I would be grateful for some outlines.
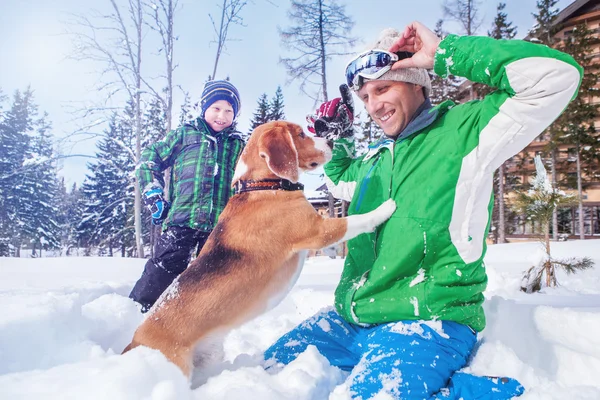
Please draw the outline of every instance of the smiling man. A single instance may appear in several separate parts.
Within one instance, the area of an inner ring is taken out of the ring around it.
[[[346,69],[346,84],[341,86],[342,97],[324,103],[309,121],[310,129],[335,141],[333,159],[324,167],[332,195],[350,202],[349,215],[367,213],[391,197],[398,204],[394,215],[374,232],[362,234],[348,242],[348,253],[335,296],[335,309],[324,310],[282,337],[265,355],[270,362],[288,363],[309,345],[314,345],[332,364],[350,372],[347,384],[351,398],[436,399],[510,399],[524,390],[515,379],[482,377],[455,372],[464,367],[486,322],[483,306],[487,277],[483,261],[492,208],[493,172],[507,159],[522,149],[555,120],[576,95],[583,71],[570,56],[547,47],[517,40],[496,40],[485,37],[460,37],[452,34],[442,40],[417,21],[400,33],[392,29],[383,31],[376,44],[350,61]],[[482,99],[455,106],[450,100],[433,107],[428,97],[431,89],[428,69],[443,77],[452,74],[493,87],[497,90]],[[352,88],[363,102],[370,116],[386,133],[360,157],[354,157]]]

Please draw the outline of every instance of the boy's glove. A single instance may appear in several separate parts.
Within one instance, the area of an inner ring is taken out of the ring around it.
[[[353,135],[354,106],[350,89],[346,84],[342,84],[339,88],[341,94],[341,98],[336,98],[322,104],[314,115],[307,115],[308,130],[313,133],[318,137],[322,137],[331,140],[335,140],[344,137],[349,137]]]
[[[167,215],[170,207],[170,203],[163,198],[162,189],[158,188],[154,188],[147,191],[143,194],[144,204],[147,206],[151,213],[152,221],[152,225],[159,225],[163,222]]]

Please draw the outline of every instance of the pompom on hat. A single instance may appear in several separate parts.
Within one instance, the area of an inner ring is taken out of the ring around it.
[[[214,81],[209,81],[205,84],[200,101],[201,113],[203,118],[207,109],[215,102],[219,100],[225,100],[232,106],[234,114],[234,120],[237,116],[241,107],[241,103],[239,93],[235,86],[232,85],[229,81],[223,80],[212,80]]]
[[[431,81],[428,72],[422,68],[402,68],[388,71],[376,80],[388,80],[412,83],[422,86],[425,91],[425,96],[428,97],[431,91]],[[366,50],[377,49],[388,51],[389,48],[401,37],[401,33],[392,28],[387,28],[380,32],[378,41],[366,48]],[[362,78],[366,81],[371,80],[367,78]]]

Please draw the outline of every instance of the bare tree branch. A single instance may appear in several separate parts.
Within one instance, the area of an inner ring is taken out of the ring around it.
[[[210,79],[215,79],[218,65],[222,53],[225,48],[226,42],[230,40],[228,37],[229,28],[231,24],[243,25],[243,19],[241,16],[241,11],[247,4],[247,0],[223,0],[223,4],[221,7],[220,23],[217,25],[212,15],[208,14],[212,23],[216,36],[217,49],[213,71]]]
[[[279,28],[279,32],[283,46],[296,55],[279,59],[287,70],[289,78],[288,83],[299,81],[300,91],[316,101],[321,98],[328,101],[326,71],[327,62],[333,58],[342,55],[348,55],[347,49],[354,45],[357,39],[349,35],[355,23],[345,14],[345,7],[340,5],[334,0],[293,0],[288,16],[294,25],[286,29]],[[317,93],[310,92],[308,87],[318,86]]]

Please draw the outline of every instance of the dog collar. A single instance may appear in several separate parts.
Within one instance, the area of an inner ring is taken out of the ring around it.
[[[290,191],[303,190],[304,185],[300,183],[294,183],[286,179],[265,179],[263,180],[243,180],[237,181],[234,185],[234,189],[236,194],[245,192],[261,190],[281,190]]]

